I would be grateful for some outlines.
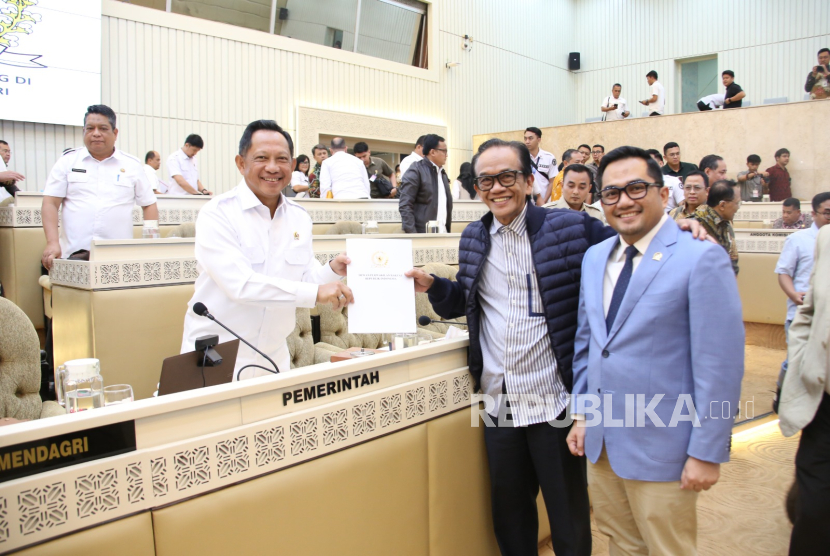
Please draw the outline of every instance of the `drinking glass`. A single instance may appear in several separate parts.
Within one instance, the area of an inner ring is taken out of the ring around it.
[[[119,384],[104,387],[104,398],[105,406],[118,405],[120,404],[134,401],[133,391],[130,385],[126,384]]]

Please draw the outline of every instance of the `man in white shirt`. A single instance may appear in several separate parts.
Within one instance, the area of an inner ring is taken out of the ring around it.
[[[112,109],[101,104],[88,107],[84,120],[84,148],[67,151],[54,165],[45,186],[42,208],[42,220],[47,242],[42,258],[43,265],[50,270],[54,258],[68,257],[80,251],[89,250],[93,239],[133,239],[132,211],[136,204],[143,206],[144,220],[159,220],[156,200],[139,159],[116,149],[114,145],[117,137],[116,116]],[[62,208],[62,225],[58,228],[58,210]]]
[[[716,93],[701,98],[697,103],[698,111],[706,111],[723,108],[725,101],[725,95],[723,94]]]
[[[665,209],[665,213],[669,212],[685,199],[683,184],[679,178],[669,175],[663,175],[664,186],[669,192],[668,200]],[[654,161],[655,160],[661,168],[664,166],[664,158],[658,150],[654,149],[650,149],[646,151]]]
[[[320,184],[321,182],[320,199],[330,198],[337,199],[370,199],[370,184],[365,166],[360,159],[348,153],[345,140],[336,136],[331,142],[332,156],[322,162]]]
[[[646,77],[650,87],[651,95],[648,99],[640,101],[640,103],[649,108],[649,116],[656,116],[664,114],[665,104],[665,91],[663,86],[658,80],[658,75],[656,71],[653,70],[648,73]]]
[[[417,162],[423,158],[423,143],[426,136],[422,135],[417,140],[413,151],[400,162],[400,174],[402,178],[413,163]]]
[[[540,144],[542,133],[540,129],[536,127],[529,127],[525,130],[524,137],[524,143],[530,152],[534,178],[533,189],[533,198],[538,207],[544,204],[543,196],[552,178],[551,171],[556,169],[556,160],[553,154],[540,148]]]
[[[353,301],[351,290],[339,281],[349,261],[344,253],[323,266],[315,259],[312,249],[312,221],[307,212],[282,194],[284,188],[289,187],[294,163],[292,137],[272,120],[259,120],[249,124],[243,134],[235,161],[243,179],[237,187],[213,199],[201,210],[197,219],[195,252],[199,273],[193,297],[188,304],[181,348],[182,353],[193,351],[196,338],[208,334],[217,334],[221,343],[235,338],[214,322],[191,312],[193,305],[200,301],[220,320],[275,361],[281,373],[290,370],[290,359],[286,339],[295,327],[295,311],[297,307],[312,308],[318,303],[330,303],[338,310]],[[236,380],[268,375],[272,364],[241,343],[233,375]],[[257,365],[241,372],[248,365]]]
[[[157,173],[161,163],[159,153],[155,151],[148,151],[145,156],[145,162],[144,169],[150,184],[155,194],[162,194],[167,193],[168,189],[167,184],[159,179]]]
[[[601,106],[602,116],[603,121],[615,121],[627,118],[631,114],[627,107],[627,103],[625,99],[620,97],[621,91],[621,85],[617,83],[612,86],[612,94],[604,99]]]
[[[8,170],[7,166],[11,157],[11,150],[9,145],[5,140],[0,140],[0,201],[13,196],[19,189],[16,184],[17,181],[21,181],[25,179],[22,174]]]
[[[167,160],[167,167],[170,180],[168,187],[168,193],[172,195],[212,195],[213,193],[205,188],[200,182],[198,166],[195,157],[204,148],[204,141],[199,135],[191,134],[186,138],[184,146],[170,155]]]

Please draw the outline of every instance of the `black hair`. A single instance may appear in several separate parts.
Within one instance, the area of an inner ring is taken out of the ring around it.
[[[646,162],[649,178],[662,186],[664,182],[661,168],[653,158],[643,149],[631,146],[623,146],[612,150],[603,156],[597,174],[598,187],[602,187],[602,180],[606,167],[615,162],[632,158],[639,158]]]
[[[574,153],[576,153],[579,151],[576,149],[568,149],[563,153],[562,158],[563,163],[567,161],[570,161]]]
[[[308,156],[304,154],[301,154],[297,157],[294,170],[299,171],[308,177],[308,173],[311,169],[310,160]],[[304,172],[300,170],[300,164],[304,162],[309,162],[309,169]]]
[[[537,127],[529,127],[524,131],[533,133],[538,136],[537,137],[541,138],[542,136],[542,131]]]
[[[427,156],[433,149],[437,149],[441,141],[445,141],[444,137],[441,137],[436,134],[427,134],[424,139],[423,146],[423,156]]]
[[[612,91],[614,87],[620,87],[621,89],[621,84],[619,83],[615,83],[612,87]]]
[[[369,150],[369,145],[365,142],[359,142],[354,145],[353,150],[355,154],[359,154],[370,151]]]
[[[722,72],[722,76],[724,75],[728,75],[732,77],[734,79],[735,74],[734,73],[732,70],[725,70]]]
[[[663,161],[663,157],[661,153],[656,149],[649,149],[646,151],[652,158],[656,157],[656,159],[662,162]]]
[[[476,195],[472,166],[470,162],[463,162],[460,167],[459,174],[457,179],[461,184],[462,188],[469,193],[471,199],[475,199]]]
[[[707,175],[701,170],[696,170],[687,174],[684,179],[684,185],[686,180],[690,177],[695,176],[699,176],[703,178],[704,186],[707,190],[709,187],[709,180]]]
[[[595,144],[594,146],[593,144],[593,148],[599,147],[602,151],[603,153],[605,152],[605,148],[604,146],[599,144]]]
[[[328,149],[325,145],[321,144],[316,144],[312,149],[312,156],[319,150],[325,150],[328,154]]]
[[[679,148],[679,145],[675,142],[669,142],[664,145],[663,150],[663,154],[665,154],[669,149],[674,148]]]
[[[331,140],[331,149],[333,150],[338,149],[336,150],[345,149],[346,147],[346,143],[344,139],[339,137],[336,137]]]
[[[200,149],[204,148],[204,141],[199,135],[195,134],[191,134],[186,137],[185,143]]]
[[[278,132],[285,138],[288,144],[290,157],[293,157],[293,142],[290,135],[279,126],[275,120],[257,120],[249,123],[244,131],[239,143],[239,155],[244,157],[250,148],[252,143],[252,138],[255,132],[263,130]]]
[[[9,143],[4,140],[0,140],[0,144],[7,145],[8,147]]]
[[[87,116],[93,114],[98,114],[103,116],[107,118],[112,128],[116,130],[116,115],[114,111],[109,107],[101,104],[102,105],[94,105],[88,106],[87,110],[84,117],[84,125],[85,127]]]
[[[800,211],[801,207],[800,200],[796,198],[792,197],[791,198],[785,199],[783,202],[783,206],[788,207],[794,207],[795,209]]]
[[[498,138],[494,138],[486,141],[481,145],[472,160],[472,167],[473,173],[476,177],[479,173],[476,169],[477,160],[485,151],[495,147],[508,147],[513,149],[516,153],[521,167],[520,170],[525,177],[532,175],[532,168],[531,157],[528,149],[522,142],[514,141],[506,141]]]
[[[790,151],[786,148],[782,148],[777,150],[774,156],[776,159],[785,154],[789,155]]]
[[[582,148],[583,147],[587,148],[590,152],[591,148],[589,145],[585,144],[582,144],[578,146],[577,150]]]
[[[426,136],[427,135],[422,135],[416,140],[415,147],[420,146],[424,147],[423,146]]]
[[[817,56],[822,54],[824,52],[828,52],[826,53],[830,54],[830,48],[822,48],[818,51]]]
[[[719,161],[725,160],[721,156],[713,154],[710,154],[703,157],[700,162],[698,166],[701,171],[704,171],[705,169],[709,169],[713,171],[718,169]]]
[[[646,74],[646,77],[652,77],[656,80],[658,79],[658,75],[656,71],[652,70]]]
[[[813,211],[818,212],[821,204],[825,202],[830,201],[830,192],[823,192],[814,196],[811,202]]]
[[[154,155],[156,154],[155,151],[151,151],[153,150],[149,151],[145,154],[145,158],[144,160],[145,164],[151,159],[156,157]]]
[[[760,164],[762,160],[760,156],[755,154],[754,154],[747,156],[747,163],[758,164]]]
[[[564,168],[563,172],[563,179],[562,181],[564,185],[568,173],[587,173],[589,180],[589,185],[593,185],[593,174],[590,169],[586,166],[582,164],[572,164]]]
[[[710,187],[707,201],[707,205],[713,208],[718,206],[721,201],[732,201],[735,197],[736,193],[734,188],[736,183],[732,180],[718,180]]]

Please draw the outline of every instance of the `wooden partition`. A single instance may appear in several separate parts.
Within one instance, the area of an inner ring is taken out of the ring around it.
[[[661,150],[670,141],[680,144],[682,160],[696,164],[706,155],[715,153],[725,158],[729,178],[736,179],[737,173],[746,169],[746,157],[751,154],[758,154],[762,159],[761,170],[775,165],[774,153],[783,146],[791,152],[788,169],[792,178],[792,194],[803,201],[810,200],[817,193],[828,190],[823,162],[825,145],[830,144],[830,128],[825,122],[830,121],[830,99],[770,105],[761,105],[725,110],[668,115],[657,117],[636,117],[621,121],[589,123],[543,128],[541,147],[553,153],[559,163],[564,151],[584,143],[605,145],[606,151],[624,145],[630,145]],[[522,141],[524,130],[491,130],[492,132],[473,136],[473,151],[488,138],[497,137],[508,140]],[[638,113],[642,107],[638,105],[631,112]]]

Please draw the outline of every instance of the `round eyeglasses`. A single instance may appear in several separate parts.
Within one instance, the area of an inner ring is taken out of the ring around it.
[[[518,174],[521,172],[517,170],[506,170],[494,175],[481,175],[474,179],[475,186],[481,191],[488,191],[494,187],[496,181],[504,187],[511,187],[516,183]]]

